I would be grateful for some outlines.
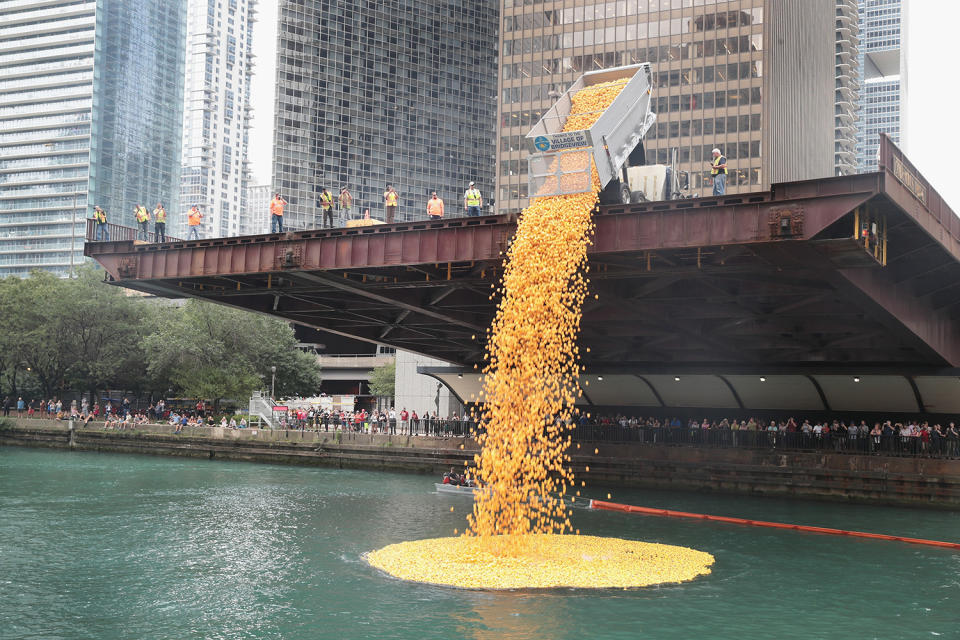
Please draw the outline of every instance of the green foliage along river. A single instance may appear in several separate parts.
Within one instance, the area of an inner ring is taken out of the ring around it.
[[[470,505],[467,498],[434,494],[431,478],[423,476],[116,455],[0,448],[0,639],[240,638],[583,639],[620,638],[955,638],[960,636],[960,553],[934,548],[606,512],[576,511],[575,524],[582,532],[691,546],[716,555],[714,573],[693,583],[631,591],[471,592],[398,582],[368,567],[361,555],[395,541],[447,535],[462,527]],[[593,488],[597,495],[612,491],[614,499],[634,504],[948,540],[960,539],[960,513],[679,493]]]

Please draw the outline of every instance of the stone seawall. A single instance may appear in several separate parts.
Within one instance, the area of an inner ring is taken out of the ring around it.
[[[576,478],[588,481],[583,495],[591,495],[590,485],[635,486],[847,501],[960,509],[960,460],[769,450],[703,448],[641,444],[585,444],[571,451]],[[273,431],[253,429],[189,428],[176,435],[167,425],[145,425],[129,431],[104,431],[99,427],[76,428],[71,432],[67,424],[41,420],[13,420],[14,426],[0,430],[0,446],[45,447],[76,450],[182,456],[204,458],[414,472],[438,475],[451,466],[461,467],[477,450],[471,438],[446,438],[328,432]]]

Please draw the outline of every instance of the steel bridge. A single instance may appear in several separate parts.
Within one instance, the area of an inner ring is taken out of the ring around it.
[[[584,308],[582,335],[586,370],[604,375],[607,392],[584,388],[595,405],[629,395],[643,406],[725,406],[746,408],[790,404],[791,388],[805,399],[798,406],[836,410],[851,404],[898,407],[905,411],[960,412],[960,220],[892,142],[883,137],[879,172],[773,185],[769,191],[708,198],[600,207],[595,211],[596,228],[589,254],[592,296]],[[496,307],[489,297],[502,272],[502,260],[516,225],[504,216],[494,216],[156,244],[136,243],[130,239],[86,243],[84,252],[105,267],[109,283],[165,297],[193,297],[264,313],[326,332],[412,351],[450,362],[457,368],[430,371],[466,399],[479,385],[470,372],[482,361],[483,339]],[[708,400],[673,398],[680,377]]]

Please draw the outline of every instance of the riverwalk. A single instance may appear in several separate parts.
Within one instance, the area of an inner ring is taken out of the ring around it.
[[[644,443],[582,443],[569,451],[577,479],[588,483],[580,490],[583,496],[599,497],[591,487],[629,486],[819,499],[867,503],[960,509],[960,459],[880,456],[818,451],[783,451],[776,449],[723,449]],[[100,424],[70,429],[69,423],[50,420],[14,419],[9,427],[0,428],[0,446],[44,447],[80,451],[129,453],[359,469],[402,471],[438,475],[452,466],[460,468],[476,454],[477,445],[470,437],[433,437],[345,432],[187,427],[177,435],[168,424],[150,424],[123,431],[103,430]]]

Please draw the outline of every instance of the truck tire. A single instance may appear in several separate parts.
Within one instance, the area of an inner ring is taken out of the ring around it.
[[[620,201],[621,204],[631,204],[631,192],[628,184],[622,183],[621,182],[619,191]]]

